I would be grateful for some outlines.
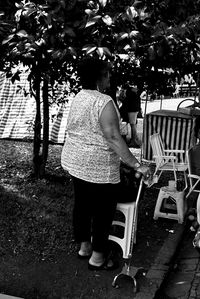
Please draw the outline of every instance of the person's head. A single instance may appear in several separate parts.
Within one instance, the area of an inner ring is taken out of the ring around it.
[[[109,63],[105,61],[96,58],[90,57],[85,57],[78,65],[78,75],[80,78],[82,88],[87,89],[98,89],[99,91],[103,91],[108,88],[110,87],[110,69],[111,67]]]

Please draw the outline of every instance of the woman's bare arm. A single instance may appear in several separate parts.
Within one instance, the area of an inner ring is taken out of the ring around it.
[[[120,156],[124,163],[133,168],[138,168],[140,164],[136,157],[132,154],[123,138],[122,137],[120,133],[119,125],[119,121],[117,113],[113,103],[110,101],[104,108],[101,114],[100,119],[100,124],[104,135],[111,149],[112,149]]]

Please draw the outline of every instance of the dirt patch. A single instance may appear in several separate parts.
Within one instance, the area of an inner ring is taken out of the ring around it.
[[[120,271],[95,273],[87,271],[87,261],[81,261],[76,258],[77,246],[73,240],[72,225],[73,189],[70,178],[62,169],[60,163],[61,145],[50,145],[46,179],[36,180],[31,177],[31,169],[32,144],[27,142],[1,140],[0,155],[0,292],[28,299],[37,299],[96,298],[133,298],[132,282],[123,280],[123,287],[117,290],[113,289],[111,285],[114,275]],[[140,199],[137,235],[137,243],[134,247],[131,264],[137,267],[142,267],[148,270],[153,262],[164,241],[173,227],[174,221],[162,219],[154,221],[153,216],[154,209],[160,187],[168,180],[165,176],[159,184],[145,190],[144,196]],[[121,268],[124,262],[120,257]]]

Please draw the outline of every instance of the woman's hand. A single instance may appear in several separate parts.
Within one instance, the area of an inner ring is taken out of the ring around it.
[[[138,177],[141,173],[143,175],[144,181],[146,181],[150,180],[151,176],[151,172],[149,167],[145,165],[140,164],[139,168],[138,166],[136,170],[136,176],[138,173]]]

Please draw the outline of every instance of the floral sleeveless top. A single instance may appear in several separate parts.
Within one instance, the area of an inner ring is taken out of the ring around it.
[[[120,180],[119,166],[120,168],[120,157],[109,147],[101,129],[99,119],[102,111],[106,104],[110,101],[114,102],[110,96],[103,94],[96,90],[90,90],[82,89],[75,97],[71,105],[67,125],[67,136],[63,148],[61,156],[61,164],[64,170],[67,170],[71,175],[86,181],[97,183],[118,183]],[[120,121],[119,113],[116,107],[117,113]]]

